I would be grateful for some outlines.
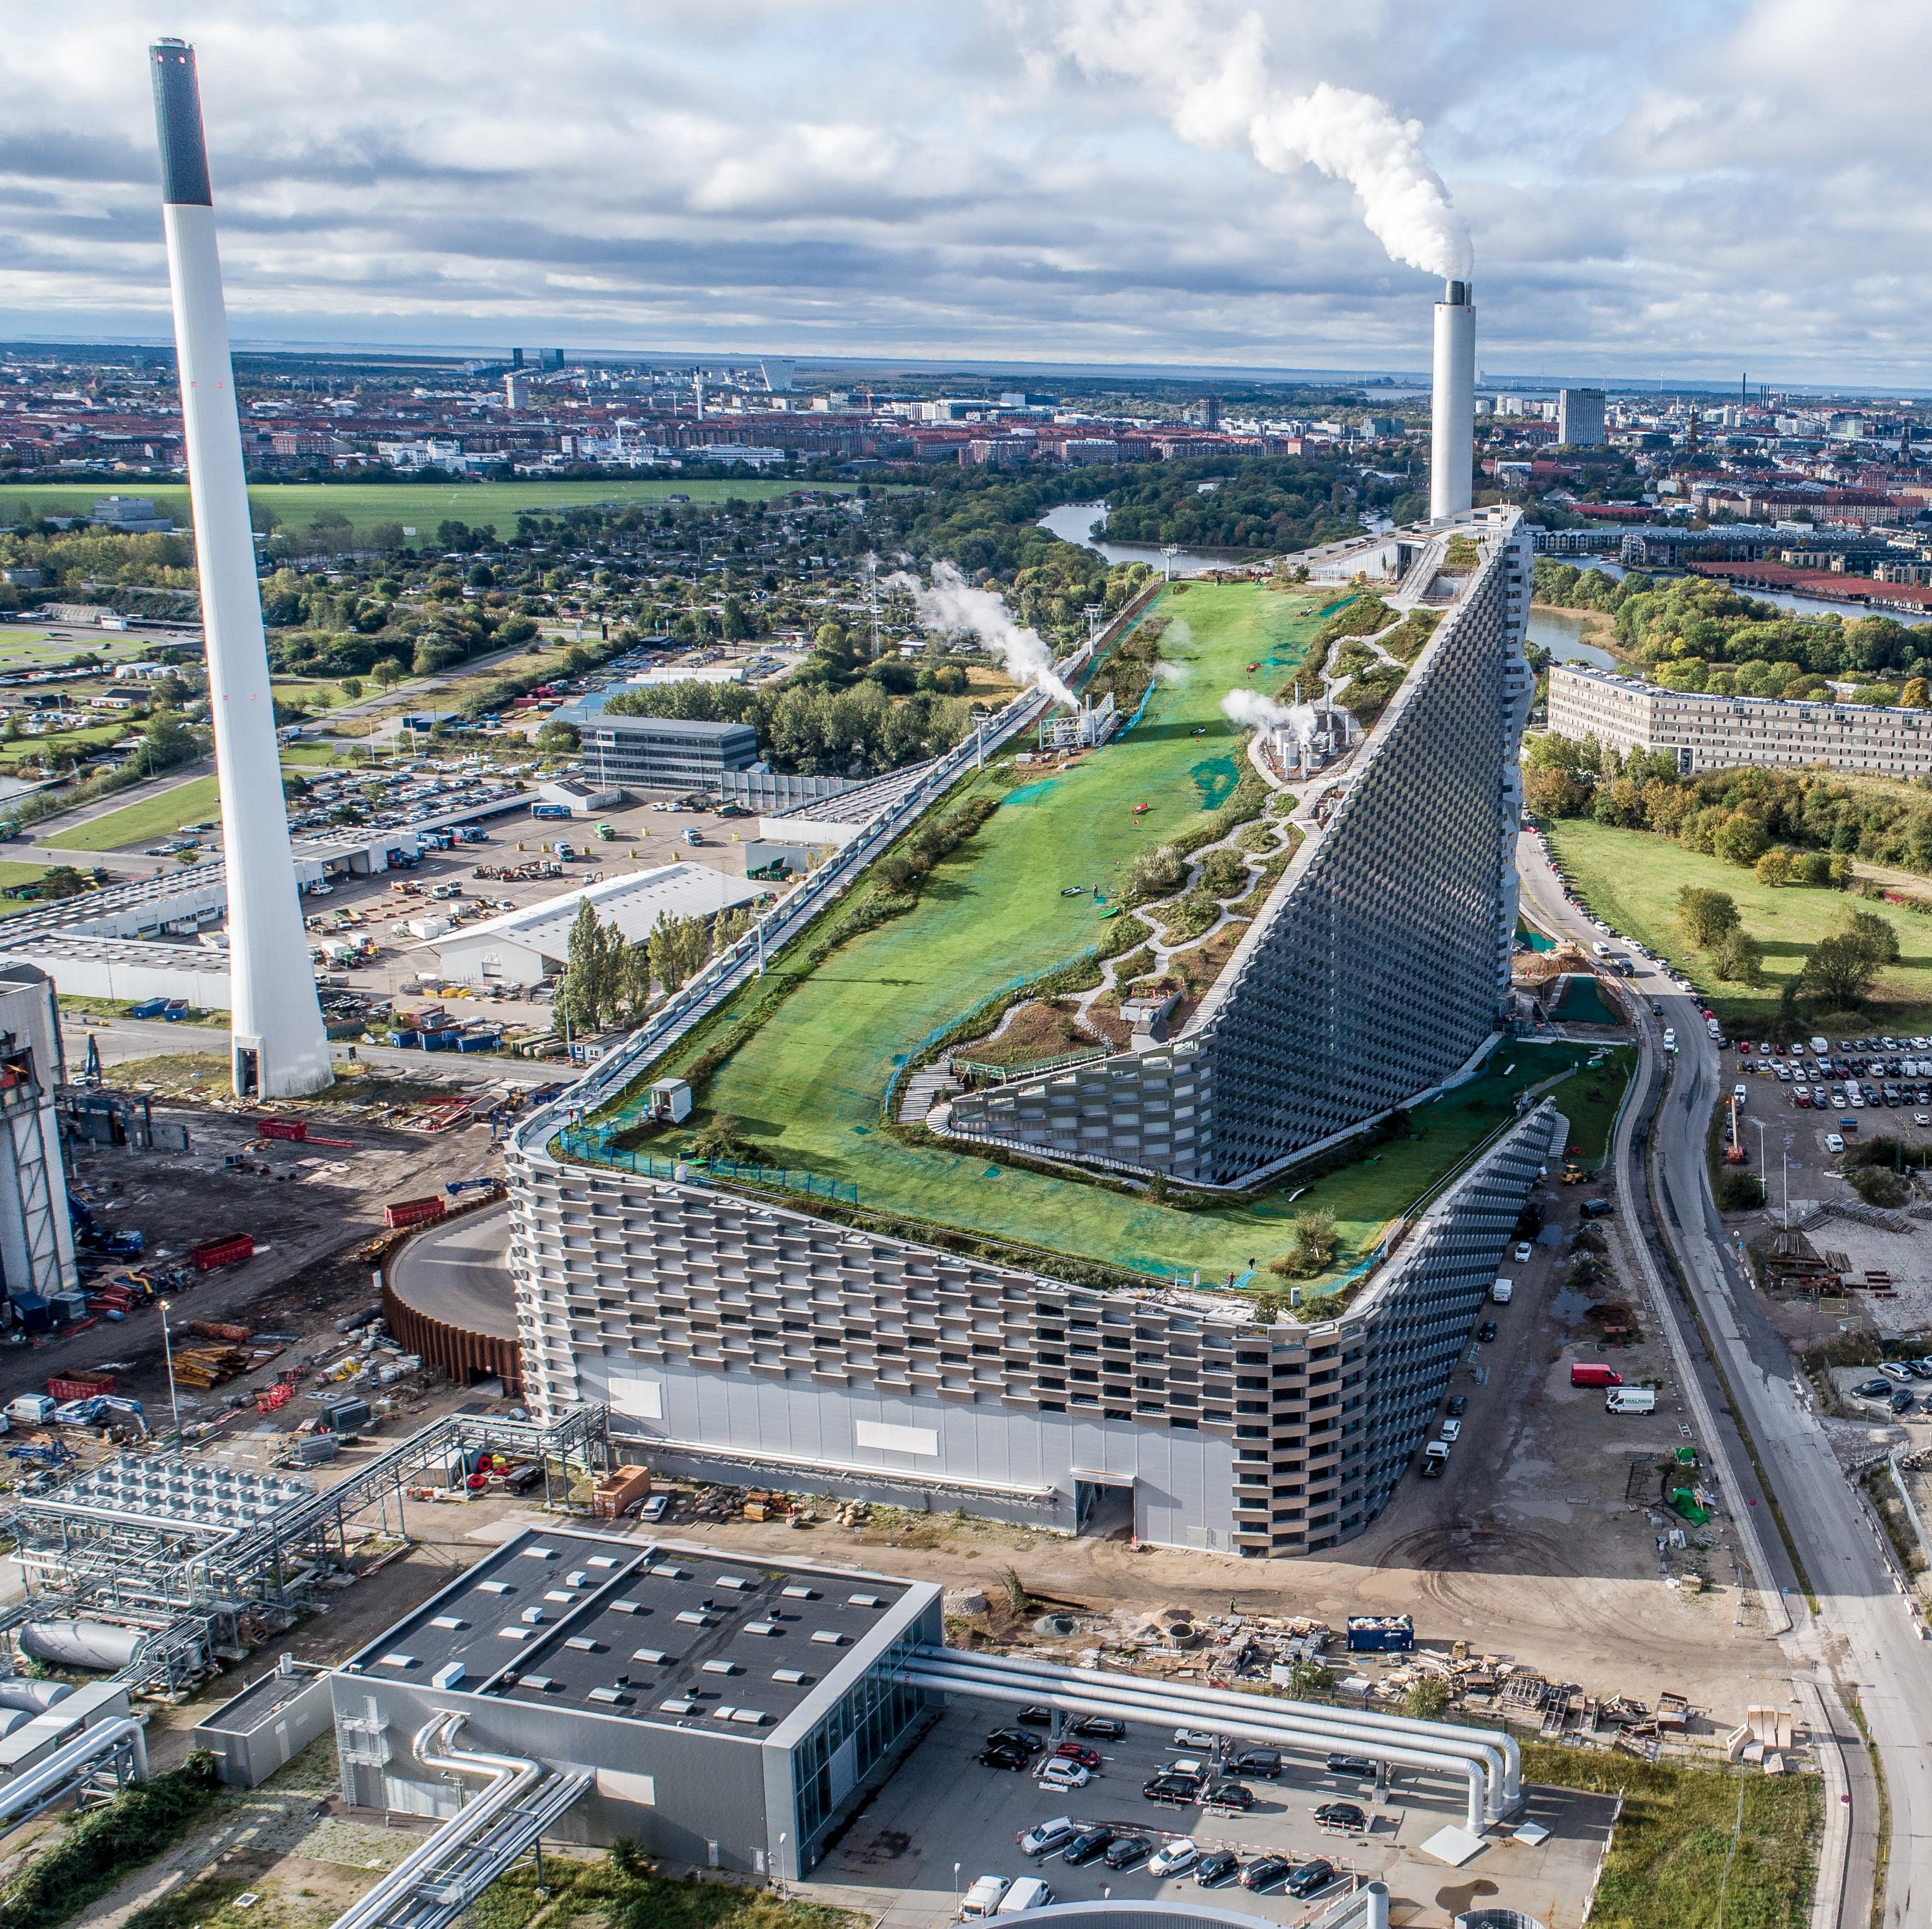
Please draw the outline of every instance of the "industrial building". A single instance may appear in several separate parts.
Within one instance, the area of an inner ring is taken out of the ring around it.
[[[344,1791],[350,1802],[398,1813],[453,1817],[460,1796],[446,1775],[424,1766],[411,1742],[440,1717],[460,1717],[464,1747],[534,1760],[554,1781],[576,1784],[570,1807],[548,1833],[598,1844],[634,1841],[647,1853],[694,1865],[795,1878],[811,1868],[820,1845],[875,1769],[906,1739],[925,1698],[903,1678],[915,1649],[944,1642],[939,1587],[798,1563],[542,1530],[512,1539],[351,1659],[331,1678]]]
[[[0,960],[0,1283],[10,1301],[48,1300],[75,1289],[77,1273],[56,1111],[56,1090],[67,1079],[56,990],[46,972],[16,959]]]
[[[413,948],[435,953],[441,977],[452,982],[520,987],[534,984],[560,970],[568,959],[569,932],[581,906],[588,902],[603,922],[614,925],[628,944],[642,943],[661,917],[710,917],[755,900],[769,888],[704,865],[682,862],[610,879],[458,929]]]
[[[1515,510],[1492,510],[1438,529],[1414,552],[1389,601],[1442,611],[1430,641],[1336,783],[1336,801],[1324,816],[1297,817],[1304,840],[1200,1007],[1172,1044],[955,1098],[944,1123],[946,1132],[1212,1185],[1250,1184],[1394,1108],[1430,1094],[1474,1064],[1496,1035],[1507,989],[1516,900],[1513,845],[1521,806],[1516,753],[1533,685],[1522,652],[1531,565],[1528,532]],[[1451,537],[1478,556],[1468,574],[1444,573]]]
[[[1932,712],[1826,701],[1711,695],[1672,690],[1641,680],[1568,663],[1552,665],[1548,688],[1548,726],[1553,734],[1579,741],[1592,738],[1619,753],[1667,752],[1686,776],[1747,765],[1793,770],[1819,766],[1850,773],[1908,780],[1932,774]]]
[[[725,774],[750,770],[759,760],[756,732],[750,725],[692,719],[613,715],[606,711],[587,720],[581,732],[584,773],[601,786],[678,792],[716,791]]]

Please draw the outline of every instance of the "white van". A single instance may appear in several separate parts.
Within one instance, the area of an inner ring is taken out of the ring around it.
[[[1654,1389],[1636,1388],[1615,1388],[1610,1390],[1606,1400],[1606,1412],[1615,1414],[1628,1413],[1642,1414],[1654,1412],[1658,1397]]]
[[[1810,1049],[1814,1056],[1821,1058],[1827,1056],[1831,1050],[1829,1040],[1822,1037],[1813,1036],[1809,1041]]]
[[[1510,1304],[1514,1292],[1514,1281],[1509,1278],[1499,1277],[1494,1281],[1490,1296],[1493,1303],[1501,1305]]]
[[[1008,1878],[996,1875],[984,1875],[975,1880],[968,1890],[961,1907],[962,1919],[988,1917],[994,1914],[1010,1886]]]
[[[994,1913],[1004,1916],[1048,1906],[1054,1901],[1054,1892],[1047,1883],[1036,1878],[1023,1877],[1016,1880],[1006,1890]]]

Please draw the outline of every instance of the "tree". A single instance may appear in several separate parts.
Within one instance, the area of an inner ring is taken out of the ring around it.
[[[1720,825],[1712,841],[1714,854],[1726,862],[1742,866],[1752,865],[1765,850],[1768,842],[1763,825],[1758,819],[1743,812],[1734,812]]]
[[[1435,1676],[1424,1676],[1412,1683],[1405,1697],[1404,1712],[1412,1720],[1434,1721],[1441,1720],[1450,1705],[1450,1691],[1446,1682]]]
[[[576,726],[563,720],[552,720],[538,732],[535,741],[539,749],[554,754],[561,754],[577,750],[580,747],[580,735]]]
[[[1755,873],[1757,882],[1766,885],[1777,887],[1788,885],[1792,880],[1793,863],[1792,853],[1782,849],[1773,849],[1765,852],[1756,861]]]
[[[1900,699],[1900,706],[1922,709],[1932,706],[1932,699],[1929,699],[1928,680],[1922,675],[1907,678],[1903,687]]]
[[[1717,965],[1718,975],[1727,981],[1755,987],[1762,984],[1762,948],[1758,942],[1740,927],[1726,935]]]
[[[1851,1009],[1862,1004],[1878,977],[1881,964],[1866,940],[1850,933],[1842,933],[1822,938],[1808,955],[1798,977],[1799,987],[1832,1009]]]
[[[622,987],[625,943],[616,926],[604,926],[588,899],[581,902],[568,936],[566,969],[559,996],[572,1026],[580,1031],[600,1030],[608,1017],[614,1017]]]
[[[373,524],[368,534],[370,547],[386,555],[396,553],[404,547],[407,540],[404,526],[396,521],[384,520]]]
[[[1864,942],[1880,965],[1898,963],[1900,955],[1900,945],[1896,928],[1888,919],[1876,913],[1848,906],[1840,918],[1840,930]]]
[[[1293,1245],[1291,1257],[1293,1269],[1304,1276],[1317,1274],[1333,1263],[1337,1249],[1338,1239],[1334,1212],[1326,1208],[1314,1208],[1297,1215],[1292,1223]]]
[[[1741,921],[1736,901],[1729,893],[1687,885],[1679,888],[1676,926],[1688,941],[1703,949],[1717,948]]]
[[[359,699],[363,693],[364,686],[360,678],[352,675],[342,678],[341,687],[344,696],[351,701]]]
[[[386,656],[380,658],[372,665],[369,675],[386,690],[406,675],[401,662],[394,657]]]

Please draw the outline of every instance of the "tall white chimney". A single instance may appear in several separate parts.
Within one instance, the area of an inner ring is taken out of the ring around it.
[[[226,871],[232,1079],[237,1097],[286,1097],[324,1089],[334,1078],[296,882],[281,778],[194,51],[181,40],[160,39],[150,49],[162,175],[165,238],[172,295],[184,448],[189,477]]]
[[[1474,417],[1474,342],[1472,295],[1468,282],[1453,280],[1446,282],[1444,298],[1435,305],[1430,512],[1433,520],[1450,517],[1471,508]]]

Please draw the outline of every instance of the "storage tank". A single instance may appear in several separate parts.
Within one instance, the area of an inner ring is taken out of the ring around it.
[[[21,1650],[30,1657],[62,1666],[111,1673],[129,1665],[136,1657],[149,1640],[148,1631],[98,1620],[68,1619],[28,1623],[22,1628],[20,1638]]]
[[[74,1692],[70,1685],[62,1682],[16,1678],[0,1678],[0,1710],[24,1711],[28,1718],[44,1712]]]

